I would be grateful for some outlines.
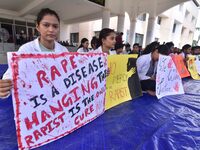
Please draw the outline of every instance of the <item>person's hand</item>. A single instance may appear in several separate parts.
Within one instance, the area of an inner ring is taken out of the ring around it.
[[[156,80],[156,76],[153,75],[150,79],[151,80]]]
[[[0,97],[2,98],[8,96],[10,93],[10,91],[12,87],[12,80],[0,80]]]

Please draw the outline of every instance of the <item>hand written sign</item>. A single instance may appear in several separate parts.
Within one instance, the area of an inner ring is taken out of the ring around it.
[[[198,55],[197,57],[196,55],[196,60],[195,61],[197,69],[198,74],[200,75],[200,55]]]
[[[196,60],[196,56],[189,55],[187,62],[189,73],[190,71],[191,77],[195,80],[200,80],[200,75],[198,74],[197,67],[195,62]]]
[[[9,63],[13,73],[14,88],[13,93],[13,102],[15,113],[16,127],[19,149],[34,148],[50,142],[62,137],[72,132],[76,129],[93,120],[104,112],[105,94],[105,83],[107,63],[105,54],[86,54],[88,55],[66,53],[56,54],[25,54],[9,53],[8,58],[11,58]]]
[[[140,96],[142,96],[142,93],[138,75],[137,73],[136,62],[137,55],[111,55],[109,56],[108,57],[108,65],[110,69],[110,75],[106,78],[107,82],[106,84],[107,88],[106,95],[106,109],[112,108],[113,107],[117,105]]]
[[[190,75],[186,67],[182,56],[180,55],[173,55],[172,58],[180,75],[182,79],[183,78],[191,76]]]
[[[182,81],[174,63],[171,57],[169,56],[167,56],[159,55],[158,67],[157,68],[156,86],[156,95],[158,98],[159,99],[165,96],[171,95],[182,94],[184,93],[182,82]]]

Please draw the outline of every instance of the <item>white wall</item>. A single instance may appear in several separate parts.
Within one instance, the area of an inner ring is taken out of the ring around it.
[[[161,25],[155,24],[155,38],[158,38],[160,43],[166,42],[173,41],[176,47],[180,47],[181,48],[184,44],[189,43],[187,44],[192,44],[193,37],[199,12],[198,9],[193,2],[189,2],[183,3],[172,8],[166,11],[159,15],[160,16],[162,17]],[[65,27],[64,34],[62,33],[61,32],[60,38],[64,40],[69,39],[70,37],[70,33],[80,32],[79,33],[79,41],[84,37],[88,38],[90,41],[93,35],[94,37],[94,31],[99,31],[101,30],[102,20],[100,19],[98,20],[83,23],[68,25],[70,27]],[[143,45],[141,46],[145,47],[148,21],[148,14],[147,16],[147,20],[143,21],[137,20],[136,23],[135,33],[143,34],[144,36]],[[130,20],[129,15],[126,12],[125,15],[124,34],[123,39],[126,43],[128,40],[130,28]],[[117,30],[117,23],[118,17],[111,17],[110,20],[110,28]],[[177,24],[175,33],[172,32],[174,23],[176,23]],[[182,27],[186,28],[186,30],[183,35],[181,35]],[[189,13],[189,14],[186,18],[185,15],[186,9]],[[192,23],[192,17],[196,18],[194,19]],[[65,33],[67,32],[67,36]]]

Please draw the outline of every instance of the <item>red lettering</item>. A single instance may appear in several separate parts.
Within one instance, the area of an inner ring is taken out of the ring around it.
[[[91,113],[87,112],[89,111],[87,107],[85,110],[85,115],[86,117]]]
[[[51,110],[51,111],[54,115],[58,112],[64,111],[63,110],[63,108],[59,100],[58,102],[57,100],[58,106],[59,107],[49,106]]]
[[[81,97],[78,97],[77,92],[78,87],[74,88],[72,91],[68,92],[71,94],[72,92],[75,97],[75,101],[73,102],[75,102],[79,101]]]
[[[77,67],[77,66],[74,60],[75,56],[70,56],[70,61],[73,69],[76,69]]]
[[[93,105],[92,105],[88,108],[90,108],[90,113],[94,111]]]
[[[55,77],[56,75],[60,77],[61,75],[57,68],[55,67],[57,66],[52,66],[51,69],[51,78],[53,82],[55,79]]]
[[[47,112],[43,110],[41,113],[41,117],[42,123],[46,121],[48,119],[46,118],[51,118],[51,117]]]
[[[75,125],[78,125],[79,123],[78,118],[79,120],[78,116],[79,117],[78,115],[75,119]]]
[[[86,117],[94,111],[93,106],[92,104],[89,108],[86,108],[84,112],[82,112],[84,113],[79,116],[75,117],[74,123],[76,124],[74,125],[77,125],[81,122],[79,121],[83,121],[85,117]]]
[[[46,81],[44,82],[49,83],[49,81],[47,77],[46,76],[46,72],[42,70],[41,70],[37,72],[37,77],[40,87],[43,88],[43,84],[42,81]]]
[[[26,128],[29,130],[32,129],[33,124],[37,125],[35,126],[39,125],[38,117],[37,116],[36,112],[33,112],[32,115],[32,121],[30,121],[28,117],[26,118],[25,119]]]
[[[84,112],[80,117],[81,122],[84,118]],[[87,109],[86,107],[86,109],[85,112]]]
[[[57,122],[57,118],[55,118],[53,122],[53,124],[55,125],[55,129],[56,128],[60,126],[60,122]]]
[[[61,61],[61,64],[63,69],[66,74],[67,72],[67,59],[66,61],[65,59]]]
[[[58,120],[59,118],[63,124],[64,122],[63,116],[65,115],[65,112],[58,116]]]
[[[32,142],[33,137],[30,135],[29,135],[25,137],[25,140],[28,146],[29,148],[30,146],[30,144],[34,144],[33,140]]]
[[[93,80],[95,80],[94,76],[91,81],[91,88],[93,89],[97,89],[98,87],[98,82]]]
[[[42,137],[42,134],[37,130],[36,129],[33,133],[34,136],[36,141],[40,138],[38,137]]]
[[[87,86],[86,84],[87,88],[86,90],[86,87],[82,84],[81,83],[81,88],[84,96],[86,92],[89,93],[90,93],[90,89],[89,80]]]
[[[67,95],[66,94],[63,96],[63,98],[62,98],[62,104],[64,107],[68,107],[68,106],[73,104],[73,102],[71,97],[66,100]],[[65,100],[66,100],[66,101]]]
[[[42,128],[40,129],[43,134],[46,135],[47,135],[46,130],[47,132],[47,127],[45,125],[44,127],[40,127]]]
[[[49,122],[45,125],[48,126],[49,130],[49,133],[53,131],[54,129],[54,127],[53,129],[51,125],[52,121]]]

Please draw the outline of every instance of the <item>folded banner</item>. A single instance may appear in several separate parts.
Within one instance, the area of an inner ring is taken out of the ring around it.
[[[45,54],[28,54],[8,53],[9,66],[12,70],[12,73],[14,85],[14,89],[12,94],[15,117],[16,129],[19,149],[24,149],[35,148],[58,139],[72,132],[78,128],[93,120],[104,112],[105,108],[106,73],[107,67],[107,56],[104,54],[89,54],[83,55],[75,53]]]
[[[169,56],[159,55],[159,59],[157,69],[156,86],[156,95],[158,98],[159,99],[165,96],[172,95],[180,94],[184,94],[183,86],[181,78],[171,57]]]
[[[191,76],[190,75],[190,74],[185,65],[183,57],[180,55],[173,55],[172,58],[180,75],[182,79],[183,78]]]
[[[110,55],[112,56],[108,56],[108,65],[110,69],[110,75],[107,77],[106,82],[106,109],[112,108],[113,107],[119,104],[133,99],[137,97],[142,96],[142,92],[139,80],[138,73],[137,75],[136,61],[137,55]]]
[[[197,68],[195,60],[196,62],[196,56],[194,56],[190,55],[189,57],[188,55],[188,62],[187,60],[188,69],[190,73],[192,78],[195,80],[200,80],[200,76],[197,71]]]

